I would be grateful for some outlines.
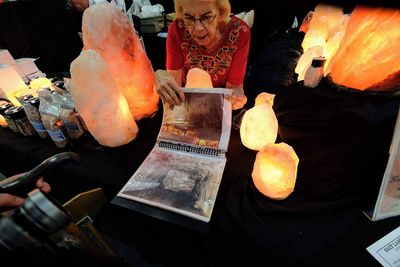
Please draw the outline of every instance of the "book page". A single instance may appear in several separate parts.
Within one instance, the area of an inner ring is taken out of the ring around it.
[[[166,149],[155,146],[145,160],[117,196],[139,201],[151,205],[165,209],[206,222],[210,220],[211,215],[226,162],[226,158],[204,156],[171,150]]]
[[[163,120],[158,139],[171,141],[218,149],[226,151],[228,146],[231,126],[231,111],[230,102],[224,100],[231,94],[230,90],[221,88],[215,88],[213,89],[183,89],[185,96],[185,102],[180,106],[174,106],[172,110],[168,105],[164,105],[163,114]]]
[[[232,91],[221,88],[212,89],[184,89],[185,101],[181,106],[171,107],[164,105],[163,120],[155,146],[143,162],[117,196],[163,209],[182,215],[205,222],[209,222],[213,210],[226,162],[225,153],[228,147],[231,127],[231,104],[228,98]]]

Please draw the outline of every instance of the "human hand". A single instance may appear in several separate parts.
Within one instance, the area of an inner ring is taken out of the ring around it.
[[[23,204],[23,203],[25,199],[15,195],[4,193],[0,193],[0,210],[6,209],[9,208],[16,208]],[[49,184],[42,179],[44,178],[39,178],[36,183],[36,187],[47,193],[51,192],[51,188]]]
[[[165,70],[157,70],[155,73],[155,80],[156,88],[157,92],[162,100],[165,104],[168,104],[173,107],[175,105],[180,105],[183,103],[184,99],[184,94],[180,87],[178,85],[173,77]]]
[[[245,105],[247,101],[247,97],[242,93],[240,92],[238,93],[234,92],[231,97],[232,110],[235,110],[240,109]]]

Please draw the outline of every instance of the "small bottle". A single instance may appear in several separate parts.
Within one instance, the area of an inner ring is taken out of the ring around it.
[[[37,97],[33,97],[28,100],[29,105],[31,106],[25,106],[25,112],[28,119],[38,134],[42,139],[46,139],[48,135],[47,131],[42,122],[40,113],[39,112],[40,99]]]
[[[10,127],[11,128],[14,125],[13,121],[10,122],[4,115],[6,110],[13,106],[11,103],[3,103],[0,107],[0,115],[4,117],[4,119],[7,124],[7,125],[1,126],[5,128],[8,127],[6,126]],[[9,126],[11,122],[11,124],[13,125],[11,127]],[[16,129],[16,126],[15,127]]]
[[[310,66],[307,70],[304,77],[304,86],[313,88],[317,86],[321,80],[323,76],[324,66],[326,59],[323,57],[316,57],[315,59],[314,57]]]
[[[14,120],[13,116],[15,107],[14,107],[10,105],[4,112],[3,118],[4,117],[10,129],[15,132],[19,132],[19,130]]]
[[[20,133],[21,133],[25,136],[31,136],[35,134],[35,131],[32,126],[28,119],[22,106],[17,106],[19,107],[15,107],[8,109],[5,113],[5,114],[11,116]]]

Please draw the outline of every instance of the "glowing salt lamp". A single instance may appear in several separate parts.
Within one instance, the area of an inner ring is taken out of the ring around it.
[[[339,30],[343,13],[343,8],[336,6],[324,4],[318,4],[315,9],[312,19],[310,22],[310,28],[319,29],[325,32],[326,30],[326,40],[336,32]]]
[[[205,71],[199,68],[193,68],[188,71],[186,78],[186,83],[185,87],[188,88],[213,88],[213,86],[210,75]]]
[[[311,64],[313,58],[324,56],[328,62],[336,51],[342,36],[337,34],[343,27],[343,21],[344,17],[342,8],[323,4],[318,4],[315,9],[310,22],[309,29],[306,33],[302,43],[302,45],[304,52],[299,61],[296,67],[295,72],[299,74],[298,81],[303,80],[306,71]],[[310,52],[311,48],[315,51]],[[326,71],[329,68],[325,67]],[[325,64],[326,67],[329,64]]]
[[[262,150],[257,153],[252,174],[252,179],[256,188],[264,195],[272,199],[281,200],[286,198],[293,192],[295,185],[299,160],[295,152],[292,147],[284,143],[280,143],[278,144],[267,144]]]
[[[370,88],[372,90],[376,88],[381,83],[385,83],[379,90],[387,90],[398,85],[398,72],[400,69],[400,51],[399,47],[400,39],[400,13],[398,9],[362,7],[356,7],[351,14],[346,30],[345,34],[340,44],[339,49],[331,61],[331,70],[330,74],[334,82],[348,87],[363,90]]]
[[[154,85],[154,72],[150,61],[146,54],[137,34],[137,33],[127,17],[121,10],[114,5],[109,3],[100,3],[91,6],[84,11],[82,22],[82,30],[84,50],[91,49],[97,51],[101,56],[109,67],[111,74],[117,84],[119,89],[125,97],[132,115],[137,120],[150,116],[156,112],[158,108],[159,98]]]
[[[263,92],[257,96],[254,107],[246,111],[243,116],[242,121],[240,127],[240,135],[243,145],[250,149],[260,151],[266,144],[274,143],[277,137],[278,127],[278,122],[274,112],[272,108],[274,95]]]
[[[89,131],[98,142],[104,146],[115,147],[126,144],[136,138],[138,131],[137,125],[130,112],[128,104],[124,96],[119,89],[118,85],[113,79],[106,63],[102,57],[94,50],[84,50],[71,64],[71,83],[70,94],[75,104],[75,108],[83,119]]]
[[[52,85],[51,81],[47,78],[43,77],[40,77],[35,79],[30,82],[30,88],[34,90],[40,89],[43,88],[51,88],[52,86]]]
[[[20,92],[24,91],[29,90],[28,86],[26,85],[18,73],[13,67],[6,65],[0,65],[0,97],[6,98],[10,100],[15,106],[21,106],[20,102],[16,98]]]

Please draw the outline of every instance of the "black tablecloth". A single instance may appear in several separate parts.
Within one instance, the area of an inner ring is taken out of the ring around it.
[[[255,153],[242,146],[238,129],[232,129],[230,143],[227,155],[227,163],[221,183],[216,203],[207,233],[199,232],[175,223],[161,220],[127,209],[109,203],[137,169],[154,146],[161,122],[162,112],[160,111],[152,118],[145,119],[139,122],[140,135],[129,144],[116,148],[107,148],[99,145],[92,139],[87,137],[75,142],[70,147],[63,149],[56,148],[51,140],[43,140],[38,137],[25,137],[15,133],[8,129],[0,129],[0,170],[8,176],[28,170],[50,156],[62,151],[73,151],[80,155],[81,159],[80,163],[67,163],[52,169],[45,177],[52,187],[52,194],[59,202],[64,202],[79,193],[98,187],[103,188],[108,202],[94,218],[95,225],[122,257],[135,266],[224,266],[228,264],[252,266],[379,266],[376,260],[366,251],[366,247],[396,228],[400,222],[400,218],[396,217],[372,223],[362,212],[361,207],[355,204],[348,206],[339,206],[328,200],[323,201],[315,197],[295,192],[284,201],[273,201],[260,194],[253,185],[251,175]]]

